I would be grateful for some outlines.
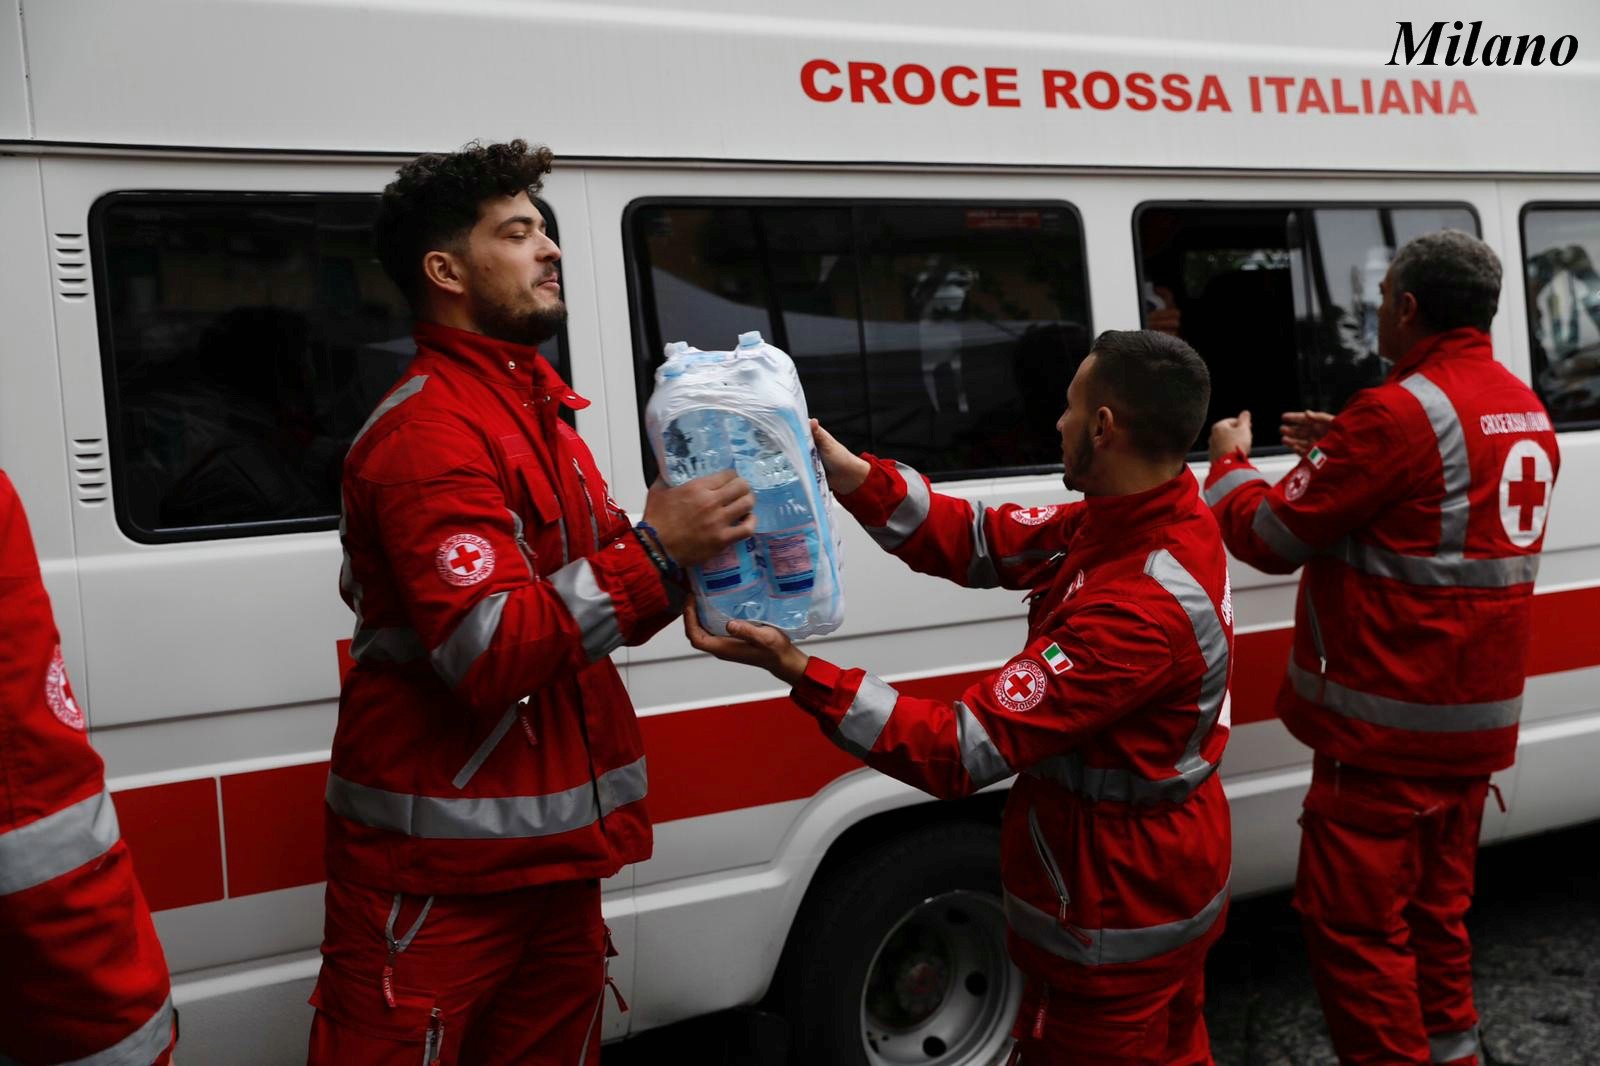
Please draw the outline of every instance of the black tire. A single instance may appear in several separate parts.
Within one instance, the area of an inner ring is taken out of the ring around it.
[[[923,1062],[943,1066],[986,1066],[1004,1059],[1021,980],[1005,956],[1000,911],[999,830],[978,821],[957,821],[910,830],[826,873],[812,889],[790,935],[780,982],[782,1005],[790,1023],[794,1066],[881,1066]],[[871,1000],[865,999],[875,963],[878,967]]]

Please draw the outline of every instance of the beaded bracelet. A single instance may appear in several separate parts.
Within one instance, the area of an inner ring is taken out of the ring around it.
[[[682,568],[671,557],[665,549],[658,532],[649,523],[641,521],[634,525],[634,534],[652,561],[662,573],[675,579],[682,579]]]

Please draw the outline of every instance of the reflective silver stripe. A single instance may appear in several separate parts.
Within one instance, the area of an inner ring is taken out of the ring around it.
[[[1502,588],[1534,582],[1538,573],[1541,555],[1532,554],[1494,558],[1476,558],[1404,555],[1385,548],[1347,538],[1336,549],[1337,556],[1354,568],[1369,575],[1389,578],[1420,586],[1491,588]]]
[[[0,897],[38,886],[76,869],[104,855],[120,838],[119,824],[109,792],[103,791],[48,815],[0,834]]]
[[[623,643],[614,603],[608,593],[601,589],[589,561],[581,558],[552,573],[548,579],[581,630],[584,651],[591,662],[599,661]]]
[[[1023,564],[1043,562],[1057,555],[1056,551],[1049,549],[1029,549],[1013,555],[1000,557],[999,564],[1002,568],[1010,569]]]
[[[1347,717],[1390,728],[1427,733],[1458,733],[1509,727],[1518,724],[1522,703],[1522,695],[1510,699],[1464,704],[1423,704],[1365,693],[1321,678],[1303,669],[1291,657],[1288,673],[1296,693],[1306,700]]]
[[[979,789],[1013,775],[1015,771],[1009,766],[978,719],[963,702],[958,701],[954,704],[958,740],[963,765],[975,788]]]
[[[428,379],[428,375],[418,375],[409,379],[398,387],[381,402],[351,440],[351,448],[385,415],[420,392]]]
[[[981,500],[973,500],[970,505],[973,513],[971,525],[972,539],[972,554],[968,567],[966,586],[972,588],[994,588],[1000,586],[1000,578],[986,538],[984,523],[987,509]]]
[[[929,514],[931,503],[931,495],[927,485],[917,471],[903,464],[896,463],[896,468],[904,478],[906,486],[906,496],[890,516],[886,525],[882,527],[865,527],[869,535],[885,550],[894,550],[919,529]]]
[[[1314,554],[1313,549],[1289,530],[1270,507],[1268,499],[1262,498],[1252,521],[1252,530],[1279,556],[1293,565],[1299,565]]]
[[[85,1057],[57,1064],[55,1066],[149,1066],[172,1044],[174,1008],[170,995],[150,1018],[131,1034],[111,1047]]]
[[[408,795],[357,784],[330,772],[326,795],[328,806],[337,814],[366,825],[424,839],[462,839],[533,838],[558,834],[586,827],[621,806],[643,799],[648,791],[645,757],[632,763],[600,775],[594,780],[560,792],[533,796],[454,798]]]
[[[1466,1031],[1433,1035],[1429,1036],[1430,1058],[1435,1063],[1446,1063],[1480,1054],[1480,1048],[1477,1029],[1475,1027]]]
[[[1267,481],[1266,476],[1256,469],[1240,468],[1229,473],[1204,490],[1203,499],[1208,506],[1214,507],[1231,492],[1239,486],[1252,481]]]
[[[520,705],[514,703],[505,713],[488,736],[480,745],[452,781],[453,786],[461,790],[465,787],[504,738],[516,721]]]
[[[1196,915],[1173,922],[1133,929],[1084,929],[1073,926],[1071,932],[1061,926],[1056,915],[1041,910],[1006,891],[1004,895],[1004,909],[1009,925],[1022,938],[1040,949],[1080,965],[1095,966],[1144,961],[1178,949],[1198,939],[1211,929],[1222,912],[1228,899],[1228,885],[1224,886]]]
[[[1420,402],[1434,432],[1441,460],[1443,477],[1443,494],[1440,504],[1440,538],[1438,554],[1443,557],[1460,558],[1464,549],[1470,508],[1469,495],[1471,473],[1464,436],[1457,412],[1443,391],[1420,373],[1414,373],[1399,383]]]
[[[851,704],[841,721],[834,736],[840,747],[858,757],[864,758],[872,749],[894,710],[898,697],[897,691],[877,677],[869,674],[864,676]]]
[[[1215,768],[1200,754],[1201,746],[1216,723],[1227,693],[1230,653],[1228,637],[1211,597],[1187,569],[1167,549],[1157,549],[1147,557],[1145,572],[1175,599],[1188,617],[1206,668],[1202,677],[1198,704],[1199,718],[1184,751],[1174,768],[1185,777]],[[1203,772],[1195,784],[1205,779]]]
[[[1086,766],[1078,752],[1049,757],[1024,771],[1030,776],[1050,782],[1091,800],[1146,805],[1162,802],[1182,802],[1214,772],[1216,766],[1201,759],[1189,770],[1171,778],[1151,779],[1125,769]]]
[[[404,663],[422,660],[427,657],[427,652],[419,635],[409,627],[386,627],[382,628],[359,628],[355,631],[350,648],[351,657],[358,662],[379,663]]]
[[[436,672],[449,688],[456,688],[478,658],[487,652],[497,633],[505,605],[510,593],[506,590],[484,597],[464,616],[447,639],[431,652],[431,661]]]

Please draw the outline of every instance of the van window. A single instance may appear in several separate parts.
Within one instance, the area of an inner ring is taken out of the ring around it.
[[[1186,203],[1179,205],[1143,205],[1134,216],[1144,325],[1181,335],[1206,360],[1212,376],[1212,400],[1207,425],[1195,447],[1202,450],[1211,422],[1250,409],[1255,430],[1254,451],[1280,451],[1278,429],[1282,412],[1307,408],[1337,412],[1358,389],[1381,382],[1385,367],[1377,352],[1378,287],[1397,248],[1412,237],[1446,227],[1478,233],[1476,217],[1468,206],[1248,205]]]
[[[1059,467],[1060,441],[1054,429],[1072,371],[1092,340],[1080,222],[1072,206],[1060,203],[704,202],[650,201],[633,204],[626,221],[632,271],[638,404],[647,403],[663,344],[681,339],[705,350],[729,350],[742,331],[757,330],[796,360],[811,413],[848,446],[893,457],[946,479]],[[645,446],[646,478],[654,477],[654,458]]]
[[[372,253],[370,231],[378,203],[377,195],[118,193],[100,199],[91,216],[116,513],[123,532],[139,542],[164,542],[332,528],[338,519],[341,464],[351,438],[414,355],[409,310]],[[560,340],[545,352],[564,371]]]
[[[1600,274],[1595,266],[1600,259],[1600,205],[1531,205],[1523,211],[1522,224],[1533,384],[1559,429],[1600,428]]]

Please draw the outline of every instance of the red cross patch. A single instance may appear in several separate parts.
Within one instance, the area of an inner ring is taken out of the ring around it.
[[[1020,713],[1033,709],[1041,702],[1045,694],[1047,679],[1043,668],[1030,660],[1021,660],[1012,664],[1000,673],[994,685],[994,695],[1007,710]]]
[[[1499,489],[1500,516],[1507,538],[1518,547],[1529,547],[1544,533],[1554,476],[1553,467],[1549,456],[1538,442],[1530,439],[1516,441],[1509,451],[1504,464]]]
[[[1011,512],[1011,517],[1020,524],[1031,526],[1040,525],[1050,520],[1060,508],[1054,505],[1025,508]]]
[[[77,731],[85,730],[85,720],[83,712],[72,693],[61,648],[57,644],[47,670],[45,685],[46,701],[52,712],[63,724]]]
[[[442,542],[436,554],[436,569],[443,580],[452,585],[467,586],[477,584],[490,576],[494,568],[495,551],[488,541],[475,535],[462,533],[451,536]]]

